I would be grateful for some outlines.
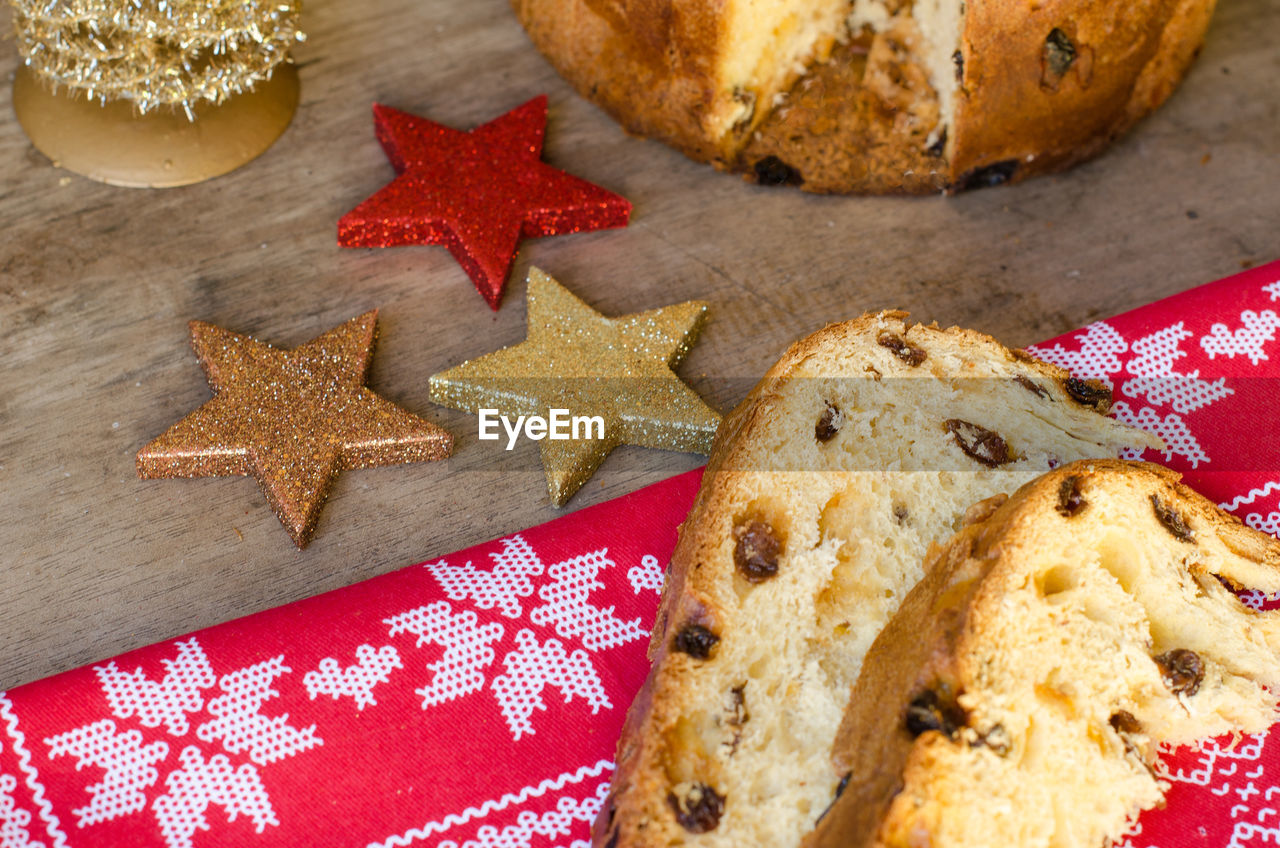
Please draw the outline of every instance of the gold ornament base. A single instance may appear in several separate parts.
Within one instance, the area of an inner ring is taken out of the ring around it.
[[[270,80],[257,84],[254,90],[235,95],[218,105],[206,104],[194,109],[195,121],[190,121],[182,111],[153,111],[140,116],[128,100],[103,104],[66,91],[53,92],[25,66],[19,69],[14,80],[13,103],[20,124],[34,146],[60,167],[99,181],[118,186],[152,188],[175,187],[204,181],[239,168],[268,149],[289,125],[299,101],[299,82],[295,66],[286,62],[276,68]]]

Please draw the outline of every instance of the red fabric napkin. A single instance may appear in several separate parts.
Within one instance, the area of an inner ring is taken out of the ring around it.
[[[696,471],[512,536],[311,599],[202,631],[0,694],[0,848],[131,845],[146,848],[439,845],[448,848],[579,848],[608,788],[615,742],[627,708],[647,669],[645,651],[665,565],[700,479]],[[1280,263],[1274,263],[1096,324],[1033,348],[1040,356],[1115,386],[1118,416],[1163,435],[1170,449],[1154,459],[1186,471],[1189,482],[1268,533],[1280,530]],[[1166,754],[1163,766],[1173,784],[1168,807],[1142,816],[1126,844],[1132,846],[1240,846],[1280,842],[1280,746],[1259,735]]]

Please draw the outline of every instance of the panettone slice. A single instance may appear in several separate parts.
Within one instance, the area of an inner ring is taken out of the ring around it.
[[[1067,373],[970,330],[909,324],[904,313],[886,312],[827,327],[794,345],[720,427],[702,486],[673,554],[651,647],[652,669],[627,718],[612,789],[593,834],[598,846],[796,846],[831,803],[842,775],[832,767],[832,746],[864,653],[919,577],[929,544],[952,536],[973,502],[1012,490],[1057,465],[1084,457],[1115,456],[1123,446],[1153,445],[1155,440],[1102,415],[1111,399],[1104,386],[1070,379]]]
[[[929,555],[925,574],[867,654],[836,744],[835,764],[846,779],[844,789],[805,846],[975,848],[999,845],[1095,848],[1120,838],[1137,813],[1161,804],[1166,787],[1153,767],[1156,743],[1182,743],[1228,733],[1261,732],[1274,722],[1280,676],[1280,611],[1260,612],[1244,604],[1230,589],[1280,590],[1280,542],[1242,524],[1178,482],[1178,475],[1157,466],[1116,461],[1081,461],[1059,469],[1025,486],[1001,506],[997,498],[975,508],[971,524]]]

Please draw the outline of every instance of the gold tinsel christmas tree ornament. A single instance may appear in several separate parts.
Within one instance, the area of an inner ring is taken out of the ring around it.
[[[298,104],[298,75],[288,60],[290,47],[305,38],[297,28],[300,0],[11,0],[16,43],[25,63],[14,78],[14,109],[23,128],[35,146],[59,166],[107,183],[138,187],[166,187],[199,182],[237,168],[266,150],[287,127]]]

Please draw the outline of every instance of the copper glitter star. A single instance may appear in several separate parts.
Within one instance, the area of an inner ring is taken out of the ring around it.
[[[626,226],[632,206],[624,198],[541,162],[548,98],[541,96],[467,133],[379,104],[374,104],[375,132],[397,173],[397,178],[339,219],[338,242],[343,247],[386,247],[419,244],[442,244],[449,249],[493,309],[497,309],[521,237],[538,237]]]
[[[431,399],[443,405],[473,413],[492,408],[513,421],[520,415],[549,417],[552,409],[567,410],[568,416],[599,416],[603,421],[603,438],[541,439],[540,450],[552,503],[560,507],[585,482],[614,447],[625,444],[707,454],[720,419],[672,370],[685,357],[706,316],[707,304],[695,300],[609,320],[591,308],[549,276],[534,267],[528,277],[528,332],[526,341],[467,362],[430,378]]]
[[[452,451],[451,435],[375,394],[365,386],[375,334],[376,310],[354,318],[293,350],[282,350],[201,321],[190,322],[191,342],[215,397],[142,448],[135,459],[140,478],[253,475],[299,549],[310,541],[321,508],[337,473],[343,470],[445,458]]]

